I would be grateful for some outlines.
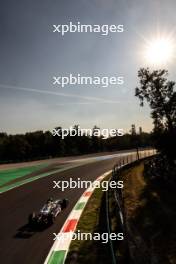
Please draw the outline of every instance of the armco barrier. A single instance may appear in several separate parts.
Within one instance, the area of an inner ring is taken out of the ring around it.
[[[156,150],[154,149],[148,149],[146,150],[138,151],[138,153],[129,155],[121,158],[120,160],[119,158],[118,164],[115,165],[112,172],[112,176],[110,180],[110,181],[114,180],[117,182],[120,178],[122,169],[127,168],[133,166],[139,162],[140,161],[147,159],[156,155]],[[116,203],[116,207],[118,212],[118,216],[120,220],[121,225],[121,229],[122,229],[126,240],[128,240],[129,234],[128,233],[125,218],[125,214],[123,198],[123,194],[122,189],[120,189],[116,188],[115,190],[114,188],[114,195]],[[110,189],[109,188],[106,194],[106,211],[107,217],[106,215],[107,221],[107,229],[110,235],[111,231],[110,219],[109,208],[109,193]],[[118,259],[116,259],[116,256],[112,241],[109,242],[112,262],[114,264],[118,263]],[[142,263],[147,264],[148,264],[147,257],[143,256],[142,258],[140,255],[140,261],[144,258]],[[136,245],[134,245],[137,249],[136,241],[131,241]],[[127,247],[128,255],[129,253],[130,255],[128,246]],[[134,238],[130,237],[130,241]]]

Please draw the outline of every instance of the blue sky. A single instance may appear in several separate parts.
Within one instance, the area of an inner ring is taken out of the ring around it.
[[[74,0],[52,0],[9,0],[1,1],[0,15],[0,130],[10,133],[19,133],[41,129],[47,130],[59,125],[66,127],[77,124],[85,128],[90,128],[97,125],[103,128],[124,128],[127,132],[133,122],[138,126],[142,126],[144,131],[151,131],[152,125],[148,107],[140,108],[138,99],[134,97],[134,90],[138,83],[137,72],[141,66],[147,66],[142,54],[145,44],[144,39],[150,39],[155,36],[158,28],[162,34],[175,34],[176,18],[175,14],[176,6],[176,1],[132,0]],[[70,73],[87,75],[124,76],[125,82],[123,86],[113,86],[105,88],[92,86],[70,86],[63,88],[57,88],[52,85],[52,75],[66,75]],[[76,34],[67,34],[63,37],[52,33],[52,24],[66,24],[70,21],[75,22],[79,21],[83,24],[124,24],[124,33],[113,33],[108,37],[90,33]],[[169,77],[174,79],[174,61],[166,66],[170,73]]]

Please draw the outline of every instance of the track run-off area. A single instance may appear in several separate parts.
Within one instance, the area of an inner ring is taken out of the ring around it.
[[[47,161],[48,166],[43,169],[39,172],[35,172],[30,175],[26,175],[15,182],[13,184],[12,188],[3,191],[0,195],[1,224],[0,227],[0,257],[1,263],[12,264],[22,263],[29,264],[43,264],[53,244],[53,233],[58,233],[61,229],[68,216],[79,199],[85,190],[84,188],[72,189],[68,188],[63,192],[61,189],[53,188],[53,181],[67,181],[71,178],[76,181],[79,178],[85,181],[92,181],[92,182],[104,173],[112,169],[115,164],[123,157],[132,156],[136,159],[136,150],[131,150],[127,151],[121,151],[113,153],[109,153],[76,157],[55,159]],[[65,198],[69,199],[69,206],[58,215],[54,224],[51,226],[43,230],[30,230],[27,224],[29,214],[34,211],[38,212],[45,202],[49,197],[58,198]],[[4,169],[13,169],[13,165],[7,165],[1,168]],[[24,166],[29,166],[26,162]],[[13,183],[9,183],[8,187]],[[16,165],[17,167],[22,165]],[[44,163],[45,161],[40,162]]]

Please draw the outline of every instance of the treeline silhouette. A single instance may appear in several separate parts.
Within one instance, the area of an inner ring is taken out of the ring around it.
[[[152,71],[148,68],[141,68],[138,73],[139,81],[139,85],[135,91],[135,95],[139,98],[141,106],[144,106],[144,102],[148,104],[150,108],[154,126],[153,133],[154,144],[156,148],[160,154],[154,159],[150,163],[146,170],[148,170],[148,175],[152,175],[152,177],[157,179],[157,185],[159,179],[165,183],[163,184],[170,184],[171,187],[173,183],[176,183],[176,91],[175,82],[168,80],[168,71],[164,69],[156,70]]]
[[[144,133],[141,128],[139,135],[135,130],[135,126],[133,125],[131,132],[124,135],[120,137],[110,137],[104,140],[102,137],[92,136],[68,136],[63,139],[57,136],[54,137],[50,131],[40,131],[30,132],[25,134],[9,135],[6,133],[0,133],[0,163],[18,162],[49,158],[59,157],[64,156],[86,154],[98,152],[119,150],[128,149],[139,147],[147,147],[152,145],[152,138],[150,133]]]

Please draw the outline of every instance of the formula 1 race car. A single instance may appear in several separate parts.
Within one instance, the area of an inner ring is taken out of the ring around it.
[[[68,203],[68,199],[64,199],[54,200],[51,198],[50,197],[41,209],[37,215],[34,211],[33,213],[29,215],[28,221],[29,225],[41,225],[46,226],[52,224],[57,216],[61,211],[67,207]]]

